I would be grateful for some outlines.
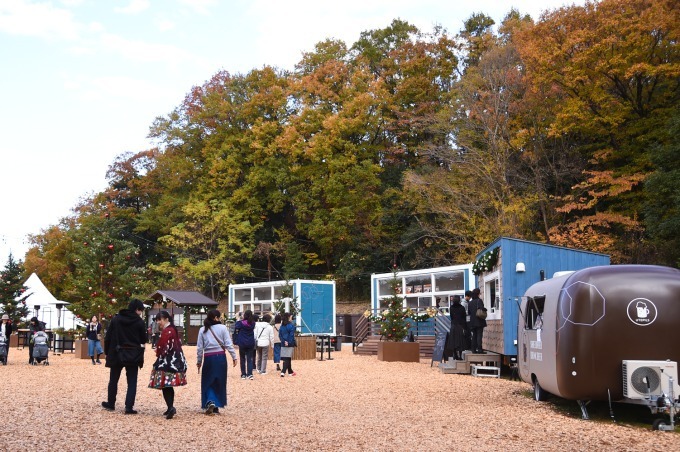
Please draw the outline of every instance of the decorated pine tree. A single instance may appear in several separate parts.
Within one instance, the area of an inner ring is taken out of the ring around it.
[[[382,313],[382,319],[380,325],[380,332],[382,340],[391,341],[403,341],[407,335],[410,324],[408,321],[408,313],[403,307],[403,299],[399,296],[401,283],[398,277],[398,270],[395,264],[393,268],[393,276],[390,282],[391,292],[391,296],[388,300],[388,306]]]
[[[20,261],[15,261],[11,253],[10,253],[5,267],[0,274],[0,314],[7,314],[13,323],[17,324],[21,318],[26,318],[29,311],[25,300],[31,295],[27,291],[27,287],[22,283],[25,281],[23,263]]]
[[[101,217],[90,217],[80,228],[72,257],[74,269],[68,295],[71,302],[70,308],[79,318],[88,318],[95,314],[101,318],[110,318],[121,309],[125,308],[132,297],[144,298],[150,293],[149,284],[145,277],[145,270],[141,264],[139,248],[131,242],[119,222],[105,215]]]

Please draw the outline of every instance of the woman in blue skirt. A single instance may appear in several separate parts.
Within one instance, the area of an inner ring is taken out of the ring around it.
[[[237,365],[237,359],[231,336],[227,327],[221,323],[219,319],[221,314],[218,310],[210,310],[198,334],[197,349],[197,365],[199,372],[203,369],[201,380],[201,408],[208,414],[219,413],[219,409],[227,406],[227,393],[226,389],[227,379],[227,369],[226,352],[228,351],[233,361],[233,366]]]

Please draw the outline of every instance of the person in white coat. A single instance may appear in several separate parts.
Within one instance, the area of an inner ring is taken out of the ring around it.
[[[267,366],[269,347],[274,345],[274,335],[273,328],[271,324],[271,315],[265,314],[260,322],[259,320],[255,326],[254,334],[256,342],[256,368],[260,374],[265,375]]]

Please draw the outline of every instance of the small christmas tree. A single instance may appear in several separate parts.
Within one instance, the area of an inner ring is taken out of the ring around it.
[[[26,304],[26,300],[31,294],[26,292],[28,288],[23,284],[24,280],[24,270],[22,261],[15,261],[10,252],[5,268],[0,274],[0,315],[7,314],[14,325],[18,324],[21,318],[27,318],[29,310]]]
[[[393,276],[390,285],[392,295],[388,300],[388,305],[386,310],[382,312],[382,319],[380,325],[380,332],[383,340],[388,341],[403,341],[407,334],[411,324],[407,321],[408,315],[407,311],[403,307],[403,300],[398,294],[401,287],[401,282],[398,276],[398,270],[395,264],[393,268]]]

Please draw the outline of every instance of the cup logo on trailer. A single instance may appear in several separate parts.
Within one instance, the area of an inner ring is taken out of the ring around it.
[[[635,298],[628,303],[627,310],[628,318],[635,324],[641,326],[646,326],[651,324],[656,320],[658,312],[656,307],[652,301],[644,298]]]

